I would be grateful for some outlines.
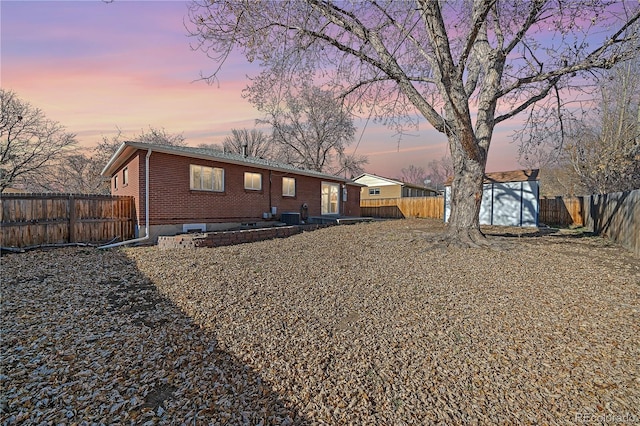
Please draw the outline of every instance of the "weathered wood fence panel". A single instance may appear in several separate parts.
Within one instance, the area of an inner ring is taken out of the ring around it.
[[[597,195],[593,195],[585,199],[585,225],[595,233],[604,236],[633,251],[635,255],[640,257],[640,189],[631,191]]]
[[[133,238],[135,231],[135,206],[133,197],[77,194],[2,194],[0,208],[2,235],[1,245],[5,247],[25,247],[44,244],[73,243],[78,242],[95,243],[108,241],[117,238],[124,240]]]
[[[403,198],[371,199],[361,200],[360,206],[361,208],[361,215],[382,218],[433,218],[442,219],[444,214],[444,197],[405,197]]]
[[[444,212],[444,197],[408,197],[404,198],[371,199],[361,200],[361,215],[383,218],[402,218],[417,217],[442,219]],[[550,225],[575,226],[583,226],[583,197],[573,198],[540,198],[539,222]]]
[[[584,222],[583,218],[584,212],[584,197],[557,197],[551,198],[541,197],[539,205],[539,223],[548,225],[571,226],[584,226]]]

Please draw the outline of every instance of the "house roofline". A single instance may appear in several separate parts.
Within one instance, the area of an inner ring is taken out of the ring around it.
[[[366,186],[346,178],[310,170],[299,169],[291,166],[255,157],[243,157],[239,154],[233,154],[210,150],[202,149],[202,152],[193,151],[201,148],[171,146],[128,141],[125,141],[113,155],[103,169],[100,175],[111,177],[118,168],[127,162],[128,159],[138,150],[151,150],[155,152],[213,161],[256,168],[324,179],[337,180],[349,185],[360,186]]]
[[[393,184],[397,184],[397,185],[420,189],[425,189],[434,192],[438,192],[437,190],[429,187],[411,183],[399,181],[397,180],[381,176],[371,173],[363,173],[353,180],[356,181],[362,177],[367,176],[373,177],[384,180]],[[362,186],[367,186],[366,184]]]
[[[102,176],[106,176],[111,177],[113,174],[112,170],[116,169],[130,157],[130,154],[123,158],[120,158],[122,152],[126,150],[127,146],[127,142],[123,142],[118,148],[115,153],[111,156],[109,160],[100,173]],[[129,150],[133,153],[136,150]]]

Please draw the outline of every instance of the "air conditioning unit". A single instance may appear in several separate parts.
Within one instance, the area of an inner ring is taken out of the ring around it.
[[[301,222],[300,213],[296,212],[282,212],[281,215],[280,221],[287,224],[288,225],[299,225]]]

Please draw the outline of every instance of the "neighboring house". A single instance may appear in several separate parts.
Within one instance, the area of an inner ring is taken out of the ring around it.
[[[246,223],[251,223],[280,218],[282,213],[298,213],[303,220],[316,216],[360,216],[360,186],[347,179],[310,170],[303,170],[264,159],[199,148],[158,145],[134,142],[124,142],[102,170],[102,174],[111,178],[111,194],[134,196],[139,228],[145,226],[148,212],[149,235],[154,242],[159,235],[174,235],[191,229],[206,231],[227,229]],[[146,193],[148,187],[148,206]]]
[[[404,197],[419,197],[434,196],[438,195],[436,190],[423,186],[404,182],[368,173],[364,173],[353,180],[354,182],[366,186],[361,188],[361,199],[401,198]]]
[[[485,174],[482,202],[479,217],[481,225],[526,226],[537,227],[539,214],[539,169],[489,173]],[[449,219],[451,208],[451,189],[452,177],[445,184],[445,223]]]

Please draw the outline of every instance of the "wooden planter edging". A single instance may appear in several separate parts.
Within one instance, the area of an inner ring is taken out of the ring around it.
[[[158,237],[158,247],[162,249],[214,247],[233,245],[260,241],[278,238],[284,238],[307,231],[311,231],[337,225],[327,223],[325,224],[315,224],[295,225],[278,227],[254,229],[230,231],[224,231],[205,233],[183,234],[172,236],[162,236]]]

